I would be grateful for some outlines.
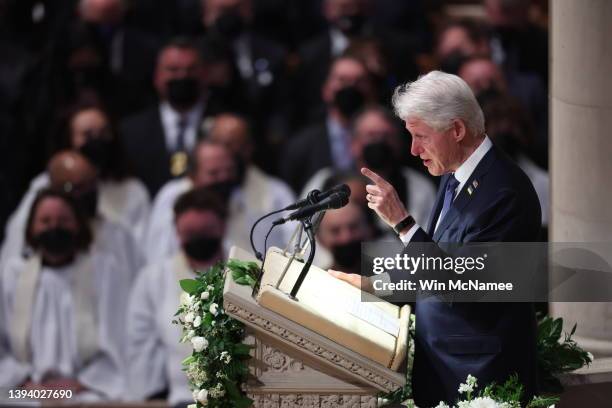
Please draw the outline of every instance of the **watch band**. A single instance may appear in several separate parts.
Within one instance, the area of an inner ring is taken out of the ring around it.
[[[416,223],[413,217],[409,215],[393,227],[393,230],[399,235],[403,229],[404,230],[407,227],[411,227]]]

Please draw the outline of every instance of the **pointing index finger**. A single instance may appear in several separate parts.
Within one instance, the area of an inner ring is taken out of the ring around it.
[[[365,167],[361,169],[361,173],[372,181],[377,185],[381,187],[388,185],[388,182],[376,173],[373,171]]]

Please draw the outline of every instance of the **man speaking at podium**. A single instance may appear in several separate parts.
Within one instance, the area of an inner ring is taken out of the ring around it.
[[[437,71],[433,71],[415,81],[398,87],[393,97],[395,112],[405,123],[412,136],[411,155],[419,156],[431,175],[442,176],[436,201],[427,226],[417,225],[399,199],[395,189],[385,180],[367,168],[361,172],[375,183],[367,186],[368,206],[389,225],[394,228],[402,242],[460,243],[477,242],[536,242],[540,231],[541,211],[537,196],[527,176],[493,144],[486,134],[483,113],[468,85],[457,76]],[[414,401],[419,406],[435,406],[442,400],[452,405],[457,400],[459,384],[470,374],[477,377],[479,384],[502,383],[513,373],[517,374],[528,399],[536,392],[536,356],[535,343],[536,323],[532,303],[446,303],[434,297],[416,302],[416,334],[413,379]],[[359,287],[361,276],[331,271],[333,275]],[[401,274],[390,273],[376,278],[395,282],[401,280]]]

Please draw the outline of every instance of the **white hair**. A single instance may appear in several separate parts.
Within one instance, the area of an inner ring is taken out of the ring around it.
[[[395,90],[392,98],[392,102],[396,115],[403,120],[418,119],[437,131],[443,131],[449,129],[455,119],[461,119],[465,124],[469,132],[474,136],[479,136],[485,133],[484,115],[470,87],[458,76],[438,71],[432,71],[420,77],[415,81],[398,86]]]

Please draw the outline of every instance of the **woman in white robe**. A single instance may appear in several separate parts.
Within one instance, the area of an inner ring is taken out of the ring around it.
[[[179,306],[181,290],[178,281],[195,277],[195,270],[204,271],[223,258],[222,242],[225,231],[226,212],[221,201],[217,200],[210,190],[196,189],[180,196],[175,207],[175,224],[180,248],[175,255],[149,265],[139,275],[131,293],[127,319],[129,381],[130,399],[143,400],[167,390],[170,406],[193,401],[185,373],[182,369],[181,362],[192,353],[190,344],[180,343],[181,329],[179,325],[171,323]]]
[[[144,184],[135,178],[128,176],[122,158],[118,140],[108,115],[98,104],[89,102],[77,105],[67,116],[56,149],[69,148],[78,150],[85,156],[99,169],[100,175],[98,190],[99,197],[98,212],[108,220],[121,225],[131,233],[136,242],[142,242],[148,220],[150,209],[150,199]],[[5,260],[23,251],[23,232],[30,207],[38,191],[50,185],[50,178],[47,171],[33,178],[27,191],[22,198],[17,208],[10,217],[5,228],[5,241],[2,246],[1,259]]]
[[[26,233],[26,240],[35,251],[29,258],[15,257],[6,262],[1,274],[0,289],[0,388],[53,389],[72,389],[73,397],[80,400],[102,400],[119,399],[124,395],[125,377],[124,357],[125,331],[125,314],[130,287],[129,277],[119,271],[113,257],[89,250],[92,238],[87,221],[68,197],[61,193],[43,190],[34,202]]]

